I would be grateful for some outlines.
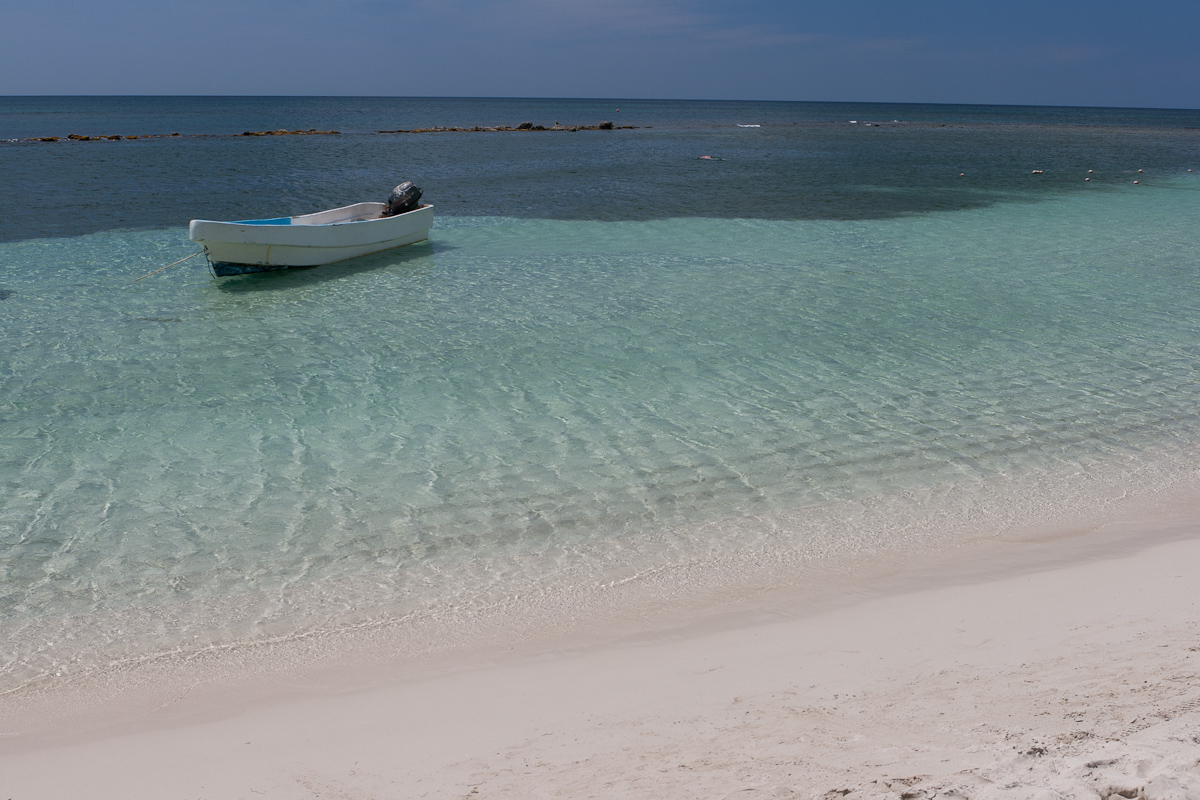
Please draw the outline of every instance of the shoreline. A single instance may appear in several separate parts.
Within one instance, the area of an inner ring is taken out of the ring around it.
[[[494,641],[424,657],[261,673],[230,671],[167,694],[136,685],[81,713],[45,698],[9,714],[0,743],[0,768],[14,800],[29,796],[146,797],[193,789],[201,796],[344,797],[578,796],[594,790],[608,796],[682,796],[747,790],[746,797],[813,796],[850,787],[847,797],[889,796],[901,778],[910,791],[948,791],[956,780],[960,797],[982,796],[996,776],[1040,775],[1037,785],[1083,786],[1095,776],[1200,786],[1169,745],[1182,726],[1200,736],[1200,623],[1200,518],[1113,524],[1093,532],[1038,541],[989,541],[829,578],[822,586],[781,588],[715,605],[695,615],[618,620],[518,642]],[[1149,758],[1162,767],[1157,778],[1124,774],[1122,765]],[[80,764],[68,773],[52,766]]]
[[[10,661],[29,676],[7,666],[0,689],[0,719],[15,725],[32,715],[38,730],[54,731],[57,719],[91,720],[83,728],[112,727],[114,707],[120,720],[137,718],[148,704],[167,703],[200,687],[271,681],[275,675],[327,673],[362,675],[369,684],[382,669],[402,669],[494,647],[504,652],[530,643],[573,641],[589,647],[609,643],[630,632],[692,628],[700,621],[759,606],[772,596],[808,614],[860,596],[882,578],[920,564],[933,564],[984,548],[1001,549],[1040,539],[1069,538],[1136,520],[1137,527],[1154,528],[1176,519],[1200,519],[1200,474],[1187,469],[1182,453],[1118,462],[1101,469],[1041,473],[1035,489],[1028,476],[928,487],[777,512],[710,520],[693,526],[661,528],[654,536],[509,559],[485,558],[411,573],[406,583],[391,586],[370,573],[293,588],[287,596],[252,592],[75,616],[43,615],[44,623],[9,619],[8,656],[43,646],[41,662]],[[438,587],[447,597],[404,594],[409,585]],[[144,699],[124,713],[130,695]]]

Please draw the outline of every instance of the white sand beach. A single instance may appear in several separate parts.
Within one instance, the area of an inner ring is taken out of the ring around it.
[[[405,663],[261,674],[253,681],[207,681],[166,697],[152,687],[127,685],[101,702],[70,707],[52,695],[7,703],[0,745],[0,796],[8,800],[182,798],[695,798],[1145,798],[1177,800],[1200,798],[1200,524],[1178,523],[1117,527],[1054,541],[986,543],[882,574],[851,576],[837,589],[776,591],[688,618],[657,619],[567,638],[497,643]]]

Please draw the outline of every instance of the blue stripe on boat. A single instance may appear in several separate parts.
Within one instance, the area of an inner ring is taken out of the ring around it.
[[[247,220],[237,221],[237,224],[262,225],[291,225],[291,217],[283,217],[285,218],[280,218],[253,220]]]

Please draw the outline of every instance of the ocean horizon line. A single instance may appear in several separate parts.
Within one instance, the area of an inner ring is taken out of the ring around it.
[[[289,93],[283,94],[160,94],[136,93],[132,94],[14,94],[0,95],[0,99],[74,98],[103,99],[129,99],[133,98],[162,99],[344,99],[505,101],[595,102],[714,103],[751,103],[793,105],[933,106],[1010,109],[1063,109],[1109,111],[1200,111],[1200,108],[1185,106],[1112,106],[1063,103],[964,102],[903,100],[858,100],[696,97],[641,97],[508,95],[398,95],[314,94]]]

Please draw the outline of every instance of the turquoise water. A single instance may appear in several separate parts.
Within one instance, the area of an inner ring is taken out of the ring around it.
[[[1194,473],[1200,345],[1200,183],[1181,169],[1175,176],[1100,184],[947,212],[860,219],[678,218],[605,221],[440,213],[430,242],[338,266],[213,280],[196,259],[135,284],[133,279],[194,251],[184,229],[113,230],[0,244],[0,690],[154,656],[422,615],[434,619],[549,587],[604,587],[618,578],[737,558],[800,566],[826,557],[956,542],[1094,507]]]

